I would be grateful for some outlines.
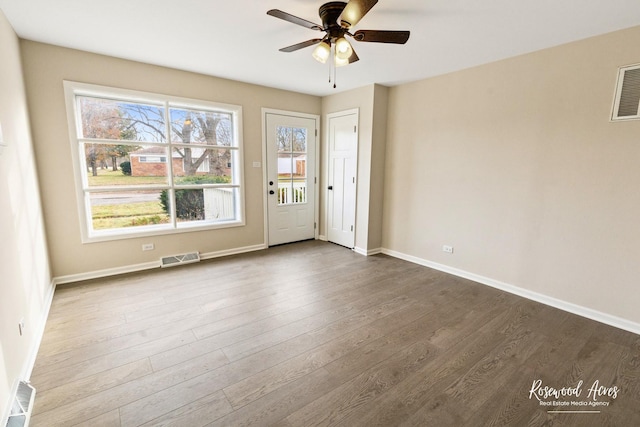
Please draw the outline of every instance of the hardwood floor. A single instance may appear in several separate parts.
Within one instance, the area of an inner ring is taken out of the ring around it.
[[[32,426],[231,426],[254,425],[300,426],[321,425],[364,426],[639,426],[640,418],[640,336],[617,329],[475,283],[383,255],[364,257],[329,243],[310,241],[174,268],[58,287],[31,380],[37,391]],[[580,395],[539,400],[585,402],[571,406],[543,406],[532,390],[535,380],[541,380],[540,388],[576,388],[581,380]],[[582,406],[594,401],[588,394],[594,382],[608,390],[596,400],[609,406]],[[548,413],[556,410],[601,411],[586,413]]]

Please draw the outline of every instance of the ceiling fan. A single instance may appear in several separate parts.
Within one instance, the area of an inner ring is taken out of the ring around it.
[[[359,30],[352,34],[350,31],[370,10],[379,0],[351,0],[345,3],[337,1],[325,3],[318,9],[322,25],[311,22],[277,9],[268,10],[267,14],[313,30],[323,31],[327,34],[322,38],[316,38],[279,49],[282,52],[293,52],[317,44],[312,56],[321,63],[326,63],[333,53],[333,62],[336,67],[350,64],[359,60],[355,51],[345,36],[348,36],[359,42],[371,42],[401,44],[405,44],[409,38],[411,32],[405,31],[371,30]]]

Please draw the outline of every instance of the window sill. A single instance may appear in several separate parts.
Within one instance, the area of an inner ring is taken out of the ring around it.
[[[231,220],[227,221],[207,224],[179,224],[177,229],[170,226],[159,226],[137,227],[136,230],[128,231],[121,231],[123,230],[113,231],[95,232],[88,236],[82,236],[82,243],[87,244],[121,240],[138,238],[189,233],[206,231],[245,226],[245,220]]]

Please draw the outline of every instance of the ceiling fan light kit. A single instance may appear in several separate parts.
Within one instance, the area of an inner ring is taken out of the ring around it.
[[[346,38],[342,37],[336,41],[335,48],[336,51],[335,55],[337,59],[344,60],[348,60],[353,53],[353,49],[351,45]]]
[[[280,49],[281,52],[293,52],[310,46],[317,45],[312,54],[313,58],[324,64],[332,56],[331,65],[337,67],[348,65],[359,60],[352,45],[345,36],[348,36],[359,42],[369,42],[399,44],[405,44],[409,38],[411,32],[405,31],[371,30],[358,30],[353,35],[350,31],[369,11],[379,0],[351,0],[347,2],[329,2],[322,5],[319,9],[319,15],[322,21],[322,26],[277,9],[269,10],[266,14],[316,31],[323,31],[327,34],[322,38],[316,38]]]
[[[321,41],[314,50],[312,55],[314,59],[324,64],[330,56],[331,52],[331,44],[327,41]]]

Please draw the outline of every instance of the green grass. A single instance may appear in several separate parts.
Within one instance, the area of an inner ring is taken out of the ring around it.
[[[132,204],[124,204],[95,206],[92,208],[93,228],[96,230],[100,230],[163,223],[168,223],[169,219],[167,215],[164,211],[159,201],[157,202],[144,202]]]
[[[96,230],[101,230],[136,226],[160,223],[167,223],[169,220],[159,201],[155,202],[145,202],[129,204],[101,205],[92,207],[93,228]],[[90,187],[105,186],[148,185],[159,184],[161,185],[166,183],[166,177],[136,177],[124,175],[121,170],[113,171],[110,169],[97,169],[98,176],[92,176],[90,172],[88,174],[88,182]]]
[[[120,170],[115,172],[110,169],[97,169],[98,176],[92,176],[91,172],[88,173],[88,182],[90,187],[105,186],[132,185],[149,185],[158,184],[162,185],[167,183],[167,177],[137,177],[124,175]]]

